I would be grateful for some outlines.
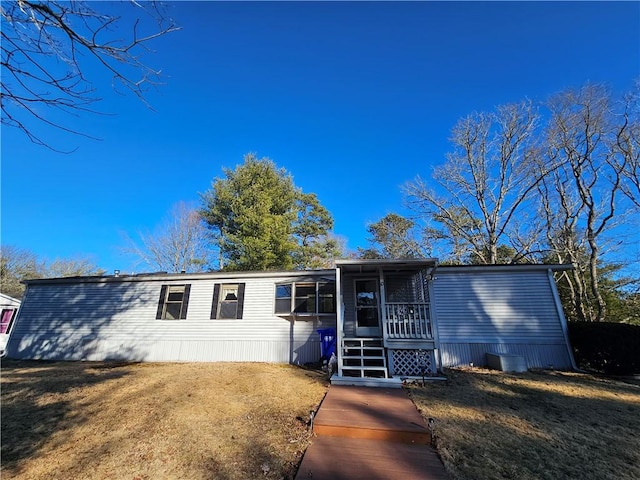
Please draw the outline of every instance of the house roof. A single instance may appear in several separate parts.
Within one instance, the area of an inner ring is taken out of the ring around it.
[[[159,272],[94,276],[84,276],[25,280],[21,283],[29,285],[35,284],[74,283],[135,282],[150,281],[164,281],[212,279],[239,280],[249,278],[278,278],[280,282],[289,280],[301,282],[320,279],[322,277],[335,278],[335,269],[320,269],[318,270],[256,271],[220,271],[200,273],[175,273]],[[424,258],[422,259],[346,259],[336,260],[336,267],[346,272],[353,273],[369,273],[376,272],[380,269],[402,271],[414,271],[429,268],[436,269],[440,272],[459,273],[513,271],[525,271],[529,270],[538,271],[563,271],[572,269],[573,265],[559,264],[519,264],[497,265],[438,265],[437,258]],[[1,296],[19,304],[20,301],[0,293]]]
[[[412,259],[352,259],[336,260],[336,266],[342,270],[351,273],[355,272],[362,273],[379,271],[379,269],[390,270],[420,270],[426,268],[433,268],[437,266],[437,258],[432,258]]]
[[[290,279],[293,281],[304,281],[321,277],[335,277],[335,269],[323,269],[321,270],[281,271],[246,271],[232,272],[222,271],[199,273],[175,273],[159,272],[149,273],[90,276],[52,278],[25,280],[22,282],[28,285],[41,284],[64,283],[97,283],[120,282],[164,281],[212,279],[239,280],[249,278],[265,278],[274,277],[285,280]]]
[[[564,271],[574,269],[573,265],[569,264],[505,264],[483,265],[441,265],[436,258],[423,258],[421,259],[354,259],[336,260],[336,266],[345,272],[354,273],[366,273],[375,272],[381,269],[388,271],[392,270],[407,271],[418,270],[428,268],[436,269],[440,272],[455,273],[462,273],[530,271]]]
[[[490,272],[525,271],[564,271],[571,270],[575,267],[571,264],[494,264],[492,265],[442,265],[438,266],[438,272],[457,273]]]

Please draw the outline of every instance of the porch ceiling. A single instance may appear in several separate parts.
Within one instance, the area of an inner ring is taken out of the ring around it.
[[[437,265],[437,258],[425,258],[423,259],[405,259],[397,260],[391,259],[343,260],[336,260],[336,266],[346,273],[357,273],[376,272],[381,269],[385,271],[415,271],[427,268],[431,268]]]

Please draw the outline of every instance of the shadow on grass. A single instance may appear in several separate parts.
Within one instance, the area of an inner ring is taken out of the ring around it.
[[[295,478],[300,462],[288,462],[270,449],[267,443],[263,442],[258,439],[250,445],[246,445],[243,451],[242,469],[233,463],[226,462],[212,455],[206,458],[202,463],[202,471],[204,478],[220,480],[234,480],[240,478],[274,478],[278,478],[284,480],[292,480]]]
[[[110,381],[128,375],[125,363],[103,364],[36,361],[19,361],[3,359],[1,366],[2,387],[1,444],[2,467],[4,471],[19,472],[21,462],[36,456],[41,448],[55,433],[72,428],[87,421],[87,417],[73,405],[68,402],[57,400],[60,394],[66,393],[73,389]]]
[[[64,478],[88,478],[110,475],[114,478],[178,478],[210,479],[278,478],[293,479],[310,437],[307,425],[309,411],[306,406],[292,411],[288,399],[304,388],[327,385],[328,381],[322,372],[284,365],[226,364],[144,364],[134,369],[135,364],[113,363],[21,361],[5,360],[2,364],[2,478],[51,478],[52,471]],[[266,385],[280,385],[279,380],[291,389],[275,389],[272,396],[262,393]]]
[[[437,418],[436,431],[439,454],[456,479],[496,479],[500,478],[541,479],[607,478],[628,479],[640,478],[640,392],[639,386],[584,375],[548,372],[513,375],[482,371],[449,371],[449,382],[411,388],[411,395],[424,416]]]

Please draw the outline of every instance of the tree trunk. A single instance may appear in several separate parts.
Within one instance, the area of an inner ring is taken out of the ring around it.
[[[606,304],[600,292],[599,286],[597,265],[599,248],[596,242],[589,237],[589,242],[591,250],[591,253],[589,261],[590,273],[590,285],[591,293],[596,301],[596,315],[593,320],[600,322],[604,321],[606,316]]]

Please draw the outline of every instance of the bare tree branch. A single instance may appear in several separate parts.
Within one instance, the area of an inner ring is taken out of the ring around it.
[[[626,146],[627,133],[638,126],[630,124],[628,115],[618,116],[608,89],[602,85],[587,85],[579,90],[562,92],[551,99],[548,104],[551,114],[551,119],[547,130],[548,160],[561,165],[553,179],[553,190],[541,191],[544,208],[548,212],[552,210],[551,202],[556,201],[560,208],[554,210],[554,214],[547,213],[549,242],[558,255],[568,255],[576,267],[571,288],[575,294],[574,305],[580,319],[602,321],[606,318],[606,305],[599,283],[599,263],[603,254],[606,235],[627,215],[622,209],[620,194],[623,190],[626,170],[629,157],[621,146]]]
[[[145,99],[148,89],[160,84],[160,70],[154,69],[145,63],[144,53],[150,52],[149,45],[153,40],[179,29],[156,2],[129,3],[141,16],[128,25],[129,19],[109,14],[100,14],[90,8],[87,2],[78,2],[14,0],[2,2],[2,43],[1,50],[2,82],[0,96],[3,124],[19,129],[34,143],[57,150],[38,132],[38,124],[42,123],[68,133],[95,138],[63,124],[52,115],[55,110],[76,116],[82,113],[101,113],[89,107],[100,100],[90,79],[85,76],[84,68],[92,58],[112,76],[112,86],[117,90],[118,85],[131,92],[149,107]],[[117,31],[128,31],[129,38],[113,38]]]
[[[404,187],[410,207],[422,213],[429,219],[432,226],[428,228],[432,236],[452,240],[459,247],[464,244],[469,250],[467,254],[473,256],[482,263],[497,264],[499,245],[522,245],[534,243],[534,239],[525,240],[516,227],[513,218],[517,211],[522,218],[525,212],[524,208],[541,178],[537,173],[535,160],[540,152],[534,141],[539,117],[531,102],[526,101],[521,103],[499,107],[494,114],[474,114],[460,121],[453,129],[451,139],[455,149],[447,157],[446,163],[434,170],[433,178],[441,194],[430,188],[419,177]],[[527,255],[517,252],[512,261]]]
[[[169,214],[153,232],[147,231],[139,232],[140,242],[133,241],[128,235],[124,235],[127,246],[123,248],[125,252],[134,256],[149,268],[175,273],[183,272],[197,272],[211,270],[213,261],[211,249],[211,235],[205,225],[197,209],[183,202],[180,202],[173,206]]]

